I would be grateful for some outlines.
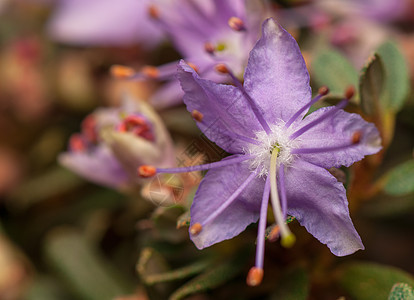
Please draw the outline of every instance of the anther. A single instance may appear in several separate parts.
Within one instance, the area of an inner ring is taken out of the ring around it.
[[[220,73],[225,74],[229,74],[229,70],[225,64],[219,63],[221,64],[217,64],[215,67],[215,70]]]
[[[87,148],[87,146],[83,138],[80,134],[74,134],[70,137],[69,142],[69,147],[71,151],[76,152],[82,152],[86,150]]]
[[[215,50],[215,48],[213,44],[209,42],[207,42],[204,44],[204,48],[206,52],[210,54],[214,54]]]
[[[154,19],[159,19],[160,14],[159,11],[158,7],[155,5],[150,5],[148,8],[148,12],[150,17]]]
[[[249,271],[246,280],[247,285],[252,286],[257,286],[262,282],[263,276],[263,269],[255,267],[252,267]]]
[[[141,71],[145,76],[152,79],[156,79],[158,78],[160,73],[158,69],[159,68],[157,68],[153,66],[144,66]]]
[[[230,28],[236,31],[243,31],[247,28],[245,28],[244,23],[240,18],[236,17],[231,17],[228,21],[228,26],[229,24]]]
[[[277,225],[273,227],[268,236],[268,240],[269,242],[273,242],[277,240],[280,235],[280,227]]]
[[[131,68],[126,66],[118,65],[112,65],[110,69],[110,73],[113,77],[122,79],[132,77],[135,73],[135,71]]]
[[[190,227],[190,231],[189,229],[191,235],[198,235],[202,230],[202,225],[200,223],[196,223],[194,224]]]
[[[352,144],[359,144],[361,140],[362,136],[362,132],[360,131],[356,131],[352,136],[352,140],[351,138]]]
[[[157,173],[157,169],[153,166],[147,165],[143,165],[138,168],[138,175],[142,178],[148,178],[152,177]]]
[[[203,114],[197,110],[193,110],[191,113],[192,116],[194,120],[198,121],[196,122],[201,122],[203,119]]]
[[[345,94],[345,98],[349,100],[354,96],[355,92],[355,88],[352,86],[350,86],[346,89]]]
[[[194,64],[190,62],[187,62],[188,66],[190,66],[194,71],[198,73],[199,72],[199,68]]]
[[[326,86],[321,86],[323,87],[319,88],[318,93],[319,95],[324,96],[328,94],[329,92],[329,88]]]
[[[292,233],[290,233],[282,237],[281,240],[281,245],[286,248],[290,248],[295,244],[296,238],[294,234]]]

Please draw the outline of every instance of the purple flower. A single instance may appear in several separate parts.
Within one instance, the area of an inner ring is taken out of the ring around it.
[[[183,62],[180,64],[178,76],[185,94],[184,101],[205,135],[232,155],[218,162],[205,165],[170,169],[155,169],[144,175],[167,172],[171,173],[210,169],[198,188],[191,209],[190,237],[199,249],[236,236],[250,224],[259,219],[256,264],[248,278],[248,282],[253,285],[260,283],[263,272],[264,238],[269,195],[271,196],[273,210],[280,232],[282,245],[290,247],[295,239],[285,222],[287,214],[293,216],[317,239],[328,246],[334,255],[343,256],[364,248],[360,238],[350,219],[345,188],[326,169],[333,167],[346,166],[380,150],[380,136],[374,125],[366,122],[359,115],[348,113],[342,110],[351,96],[351,90],[337,106],[322,108],[304,117],[309,107],[327,93],[327,88],[322,88],[316,98],[312,99],[308,72],[296,41],[271,18],[263,24],[262,36],[251,52],[244,76],[244,86],[239,82],[229,70],[222,66],[218,69],[225,71],[234,79],[235,86],[219,84],[200,78],[194,70]]]
[[[140,43],[146,47],[152,47],[159,43],[162,37],[161,32],[148,16],[147,7],[150,0],[122,0],[114,2],[113,0],[58,0],[56,9],[48,25],[49,34],[56,40],[66,43],[85,45],[119,45],[136,43]]]
[[[83,177],[95,183],[113,188],[126,190],[139,183],[136,178],[136,168],[141,165],[150,163],[160,166],[172,166],[174,162],[174,152],[171,139],[166,129],[157,114],[145,102],[139,102],[127,97],[124,101],[122,107],[116,108],[101,108],[96,110],[83,121],[81,133],[72,135],[69,144],[69,150],[61,154],[58,159],[61,164]]]
[[[218,63],[224,63],[233,69],[237,76],[242,77],[243,71],[247,61],[249,52],[259,37],[261,23],[264,19],[264,9],[260,1],[230,0],[225,1],[219,0],[186,0],[178,1],[152,0],[149,10],[156,24],[169,38],[172,43],[186,61],[195,67],[199,74],[213,81],[223,81],[223,77],[216,73],[213,67]],[[155,107],[161,108],[180,103],[183,93],[176,78],[177,61],[156,69],[146,67],[132,77],[137,79],[148,78],[168,81],[150,100]]]

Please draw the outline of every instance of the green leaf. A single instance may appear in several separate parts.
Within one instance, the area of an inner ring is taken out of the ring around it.
[[[46,258],[50,265],[81,299],[94,300],[112,300],[114,297],[131,293],[132,289],[125,278],[121,278],[121,276],[96,248],[79,233],[73,229],[67,228],[61,228],[53,231],[47,238],[45,242],[45,250]]]
[[[388,41],[381,45],[377,51],[382,60],[385,71],[385,82],[381,102],[383,107],[396,112],[401,109],[408,94],[410,89],[409,74],[406,60],[394,42]]]
[[[245,255],[239,255],[232,259],[227,260],[220,263],[211,268],[207,271],[188,282],[172,294],[169,299],[172,300],[179,300],[184,298],[187,296],[195,293],[202,292],[215,288],[225,283],[237,275],[241,270],[243,266],[243,262],[245,261]]]
[[[339,52],[335,50],[326,50],[320,52],[314,59],[311,66],[312,78],[319,86],[325,85],[329,88],[332,95],[343,95],[347,87],[352,86],[356,87],[358,83],[358,74],[356,70],[348,60]]]
[[[359,262],[348,264],[342,268],[341,272],[340,283],[344,289],[348,292],[352,299],[357,300],[387,299],[392,286],[397,282],[405,282],[411,285],[414,285],[414,277],[411,275],[397,268],[373,263]]]
[[[414,291],[412,287],[405,283],[396,283],[392,288],[392,289],[388,298],[388,300],[414,300]]]
[[[414,160],[410,160],[398,166],[391,171],[386,175],[386,181],[384,189],[388,194],[393,195],[403,195],[414,192]]]
[[[284,272],[282,276],[278,281],[275,291],[270,298],[270,300],[284,299],[285,300],[305,300],[308,298],[309,286],[309,278],[304,268],[300,267],[294,267]]]
[[[374,115],[378,113],[378,108],[380,104],[380,100],[384,79],[384,71],[381,59],[378,54],[374,54],[370,56],[367,62],[360,72],[359,85],[360,96],[361,102],[361,106],[364,112],[369,115]]]

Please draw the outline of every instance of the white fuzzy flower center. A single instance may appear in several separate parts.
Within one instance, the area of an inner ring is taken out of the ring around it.
[[[269,174],[271,156],[274,149],[278,149],[279,151],[277,163],[279,166],[280,164],[289,165],[293,160],[295,155],[291,154],[292,149],[297,148],[299,141],[296,139],[292,141],[289,137],[293,132],[292,128],[285,129],[283,120],[275,124],[270,126],[272,132],[268,134],[264,131],[256,132],[256,140],[260,142],[260,144],[251,144],[245,151],[246,154],[254,156],[249,162],[251,171],[258,169],[258,176],[264,176]]]

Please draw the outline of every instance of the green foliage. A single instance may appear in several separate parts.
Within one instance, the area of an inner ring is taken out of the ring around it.
[[[349,61],[338,51],[332,49],[322,51],[315,57],[312,63],[312,79],[316,82],[318,86],[327,85],[333,95],[343,95],[344,91],[351,85],[356,87],[358,84],[358,73]]]
[[[382,106],[387,109],[397,112],[401,109],[410,90],[409,81],[409,75],[406,61],[394,42],[388,41],[380,46],[377,51],[382,60],[385,71],[385,82],[381,99]]]
[[[80,299],[91,300],[112,300],[114,297],[127,294],[132,291],[126,279],[121,277],[105,258],[79,233],[74,230],[66,228],[61,228],[52,232],[47,238],[45,244],[45,250],[46,258],[51,266],[69,286],[71,286]]]
[[[282,278],[279,279],[274,293],[272,295],[269,300],[276,300],[280,299],[289,300],[305,300],[308,298],[309,286],[309,278],[307,273],[305,269],[301,267],[294,267],[283,273]]]
[[[381,265],[373,263],[359,262],[348,264],[342,267],[341,271],[340,282],[341,286],[348,292],[352,299],[359,300],[386,299],[387,298],[392,287],[396,282],[405,282],[411,285],[414,285],[414,277],[411,275],[403,271],[393,267]]]
[[[364,112],[369,115],[376,115],[378,112],[378,107],[380,103],[381,94],[384,80],[384,72],[381,59],[378,54],[375,54],[370,57],[365,65],[362,69],[360,73],[359,83],[359,87],[361,103],[361,107]]]
[[[388,194],[393,195],[403,195],[414,192],[414,160],[410,160],[396,167],[386,175],[386,180],[384,189]]]
[[[388,300],[414,300],[414,291],[412,287],[405,283],[396,283],[392,288],[392,289],[388,298]]]

